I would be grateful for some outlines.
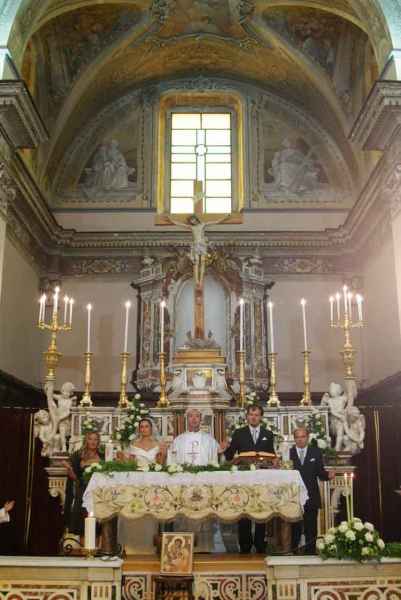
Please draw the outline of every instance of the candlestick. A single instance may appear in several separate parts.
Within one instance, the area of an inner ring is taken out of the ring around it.
[[[238,404],[241,408],[245,408],[246,396],[245,373],[245,351],[238,351],[239,361],[239,384],[240,388],[238,400]]]
[[[166,376],[165,365],[166,353],[160,351],[159,355],[160,367],[160,393],[159,400],[157,406],[160,408],[167,408],[170,404],[167,396],[166,387]]]
[[[277,354],[272,352],[268,354],[270,365],[270,389],[269,398],[267,402],[268,406],[280,406],[279,396],[277,395],[276,386],[277,381],[276,376],[276,362]]]
[[[302,311],[303,326],[304,340],[304,351],[307,352],[308,350],[307,338],[306,319],[306,301],[303,297],[300,302]]]
[[[274,355],[274,339],[273,318],[273,302],[269,301],[268,303],[269,317],[270,338],[270,353]]]
[[[88,317],[87,324],[87,353],[90,353],[90,340],[91,320],[91,316],[92,306],[93,305],[89,304],[86,306],[87,312],[87,319]]]
[[[91,512],[85,519],[85,525],[84,534],[85,532],[84,538],[85,550],[93,552],[96,548],[96,519]]]
[[[334,320],[334,297],[332,296],[329,297],[330,309],[330,322],[332,323]]]
[[[306,350],[302,352],[304,359],[304,392],[300,402],[300,406],[312,406],[311,396],[311,392],[310,390],[311,386],[310,367],[310,351]]]
[[[240,300],[240,352],[243,352],[244,348],[244,300],[242,297]]]
[[[128,358],[130,354],[126,352],[122,352],[120,356],[121,356],[121,376],[120,387],[119,408],[126,408],[128,405],[128,398],[126,390],[128,382],[127,364]]]
[[[125,307],[126,311],[125,318],[124,340],[124,348],[123,353],[127,353],[128,343],[128,335],[129,315],[129,311],[131,306],[131,302],[127,301],[126,303],[125,301]]]
[[[160,303],[160,353],[164,353],[164,311],[166,304],[166,303],[163,299]]]
[[[92,353],[86,352],[84,355],[85,362],[84,379],[84,392],[80,402],[80,406],[92,406],[91,393],[91,365]]]

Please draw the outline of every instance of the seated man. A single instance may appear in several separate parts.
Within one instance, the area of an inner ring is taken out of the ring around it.
[[[227,460],[232,460],[236,453],[250,451],[275,453],[273,441],[274,441],[273,433],[261,424],[263,415],[263,408],[258,405],[254,404],[248,406],[246,411],[247,425],[241,428],[237,429],[233,435],[230,445],[224,443],[225,451],[225,456]],[[266,532],[266,527],[265,523],[256,523],[254,537],[252,537],[252,522],[248,519],[240,519],[238,526],[240,552],[245,554],[250,552],[254,544],[257,553],[265,554],[266,546],[265,536]]]
[[[190,464],[204,466],[210,463],[218,463],[218,455],[222,450],[216,440],[208,433],[200,431],[201,422],[202,416],[199,410],[195,408],[189,408],[186,414],[188,431],[177,436],[174,440],[169,449],[167,459],[167,464]],[[191,531],[195,533],[195,551],[200,552],[213,552],[214,544],[213,540],[214,534],[213,522],[209,521],[195,522],[183,517],[175,522],[174,531]]]

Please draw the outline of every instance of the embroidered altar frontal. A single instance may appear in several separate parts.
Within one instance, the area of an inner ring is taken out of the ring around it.
[[[88,512],[93,512],[97,519],[106,520],[121,514],[127,518],[136,519],[146,516],[151,516],[160,521],[169,521],[180,515],[195,520],[200,520],[213,517],[226,522],[233,522],[246,515],[256,521],[266,521],[274,517],[280,517],[288,521],[296,521],[302,518],[303,506],[307,499],[307,492],[298,471],[280,470],[260,470],[252,472],[209,472],[194,474],[187,473],[171,475],[163,473],[114,473],[110,475],[93,474],[84,496],[84,505]]]

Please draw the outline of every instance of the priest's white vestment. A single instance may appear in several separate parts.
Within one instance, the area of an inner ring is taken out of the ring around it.
[[[210,463],[218,463],[218,450],[219,446],[216,440],[209,434],[205,432],[199,431],[197,432],[186,432],[176,437],[169,449],[167,460],[167,464],[190,464],[204,466]],[[174,531],[192,531],[195,535],[195,551],[200,552],[212,552],[214,548],[214,535],[215,529],[213,520],[207,520],[199,523],[188,519],[184,517],[179,517],[174,524]]]

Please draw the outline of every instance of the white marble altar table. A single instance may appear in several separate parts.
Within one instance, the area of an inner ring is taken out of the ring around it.
[[[215,518],[225,522],[233,522],[243,517],[248,517],[260,522],[276,517],[289,521],[296,521],[302,519],[303,507],[308,497],[306,488],[298,471],[294,470],[258,470],[254,471],[225,471],[203,472],[195,474],[185,473],[170,474],[151,472],[117,472],[110,475],[96,473],[92,476],[84,494],[83,503],[88,512],[92,512],[101,521],[120,515],[133,519],[151,516],[161,522],[169,521],[181,516],[196,520]]]

